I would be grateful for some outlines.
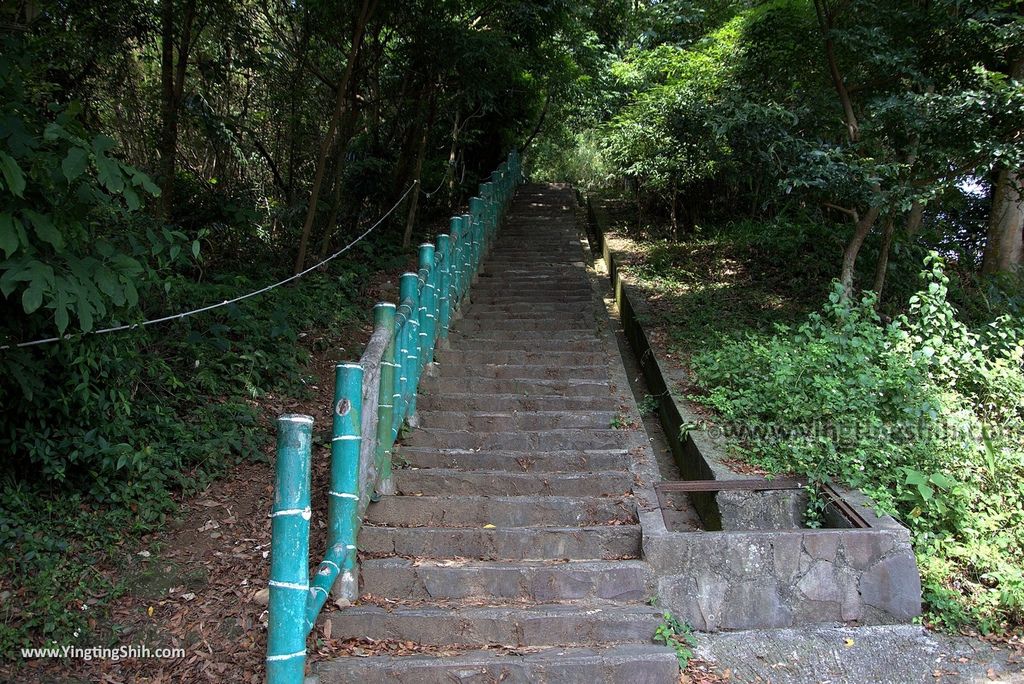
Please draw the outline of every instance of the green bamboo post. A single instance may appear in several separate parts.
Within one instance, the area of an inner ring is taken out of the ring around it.
[[[407,272],[400,277],[400,297],[403,307],[408,303],[409,309],[408,317],[405,324],[405,334],[401,351],[404,356],[403,373],[403,388],[402,392],[404,412],[401,418],[408,422],[413,419],[415,412],[416,391],[418,386],[419,368],[419,322],[418,318],[419,304],[419,277],[417,273]]]
[[[304,679],[307,631],[305,627],[306,607],[309,584],[308,569],[309,555],[311,446],[313,418],[306,415],[282,415],[277,422],[278,429],[274,504],[271,512],[272,528],[270,565],[268,642],[266,659],[268,682],[272,684],[300,684]]]
[[[479,197],[472,197],[469,201],[471,220],[471,236],[473,247],[473,256],[470,269],[471,277],[476,274],[479,268],[483,247],[483,233],[485,210],[485,206],[483,198]]]
[[[437,327],[436,314],[436,298],[437,294],[436,277],[436,249],[433,243],[422,243],[419,248],[419,263],[420,273],[423,278],[421,302],[420,303],[421,320],[420,333],[421,365],[425,366],[432,362],[433,358]]]
[[[480,190],[480,196],[483,201],[481,210],[483,215],[481,234],[481,241],[482,245],[481,252],[481,261],[488,252],[491,242],[491,236],[493,224],[493,199],[494,185],[490,182],[481,183]]]
[[[441,256],[441,264],[437,291],[438,299],[438,336],[443,340],[448,338],[452,312],[451,307],[451,284],[453,253],[451,236],[447,234],[439,234],[436,239],[438,252]]]
[[[404,341],[406,337],[406,332],[408,316],[408,304],[403,304],[398,307],[396,314],[394,352],[394,373],[392,422],[391,429],[392,433],[391,440],[392,444],[397,438],[398,432],[404,419],[405,412],[404,398],[406,350]]]
[[[463,254],[463,272],[460,284],[460,300],[465,298],[472,280],[474,273],[474,258],[473,223],[471,214],[462,214]]]
[[[389,341],[382,358],[380,369],[377,416],[375,460],[378,484],[377,493],[383,495],[390,495],[396,492],[392,476],[392,464],[393,438],[395,373],[397,366],[395,362],[395,332],[396,306],[388,302],[379,302],[374,309],[374,328],[386,328],[389,332]]]
[[[464,243],[462,235],[463,231],[463,216],[453,216],[450,220],[450,232],[452,244],[453,257],[451,267],[451,287],[449,297],[453,315],[461,300],[461,286],[464,263]]]
[[[328,504],[328,545],[327,554],[314,581],[315,592],[325,600],[333,585],[335,597],[354,601],[358,596],[358,571],[356,565],[356,538],[358,527],[359,484],[358,480],[361,438],[362,387],[363,369],[358,363],[343,363],[336,366],[331,453],[331,471]],[[318,605],[312,619],[320,609]],[[335,584],[334,576],[340,574]]]

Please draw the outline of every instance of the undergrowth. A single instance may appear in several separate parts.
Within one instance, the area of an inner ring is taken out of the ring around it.
[[[700,392],[691,397],[714,410],[732,428],[737,450],[746,460],[774,472],[796,472],[817,483],[836,481],[862,490],[874,499],[880,510],[898,516],[911,531],[932,623],[951,628],[972,625],[985,632],[1012,630],[1024,624],[1024,338],[1020,320],[1005,316],[979,326],[964,325],[949,300],[949,281],[939,257],[930,256],[922,273],[922,289],[908,299],[906,312],[887,322],[878,315],[874,295],[868,292],[860,301],[847,301],[836,283],[825,307],[797,326],[776,324],[773,331],[720,337],[690,359]]]
[[[163,326],[67,341],[52,346],[20,350],[4,359],[15,371],[0,381],[0,399],[4,406],[0,446],[10,454],[0,481],[0,653],[9,656],[25,645],[86,643],[106,603],[124,590],[123,579],[115,581],[118,555],[128,553],[138,535],[160,528],[182,497],[199,490],[241,460],[262,459],[269,431],[261,418],[261,404],[270,392],[302,397],[308,390],[307,363],[347,326],[365,321],[370,308],[361,289],[375,270],[396,268],[406,256],[368,243],[358,246],[357,257],[246,302]],[[181,310],[258,288],[271,280],[269,273],[264,281],[231,274],[203,284],[181,277],[161,293],[160,310]]]
[[[653,638],[655,642],[671,647],[674,651],[681,670],[685,671],[694,656],[693,649],[697,644],[692,627],[687,623],[680,621],[671,611],[665,611],[662,617],[662,621],[656,629]]]

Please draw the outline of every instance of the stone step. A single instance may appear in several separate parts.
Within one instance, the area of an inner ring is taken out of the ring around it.
[[[443,428],[451,430],[468,430],[482,432],[536,431],[555,429],[605,429],[610,427],[618,415],[617,411],[527,411],[503,412],[481,411],[436,411],[418,410],[420,425],[426,428]]]
[[[440,496],[461,494],[478,495],[519,496],[525,495],[586,496],[622,496],[630,492],[633,484],[632,475],[626,471],[594,471],[582,473],[564,473],[560,474],[499,471],[464,471],[440,468],[424,469],[403,468],[394,471],[396,487],[401,494]]]
[[[620,404],[612,397],[569,397],[556,395],[540,396],[536,395],[528,396],[513,394],[448,394],[432,393],[419,396],[417,403],[417,411],[500,412],[525,411],[601,411],[605,412],[618,410]]]
[[[447,372],[449,366],[481,365],[488,364],[518,364],[567,366],[600,365],[607,367],[609,360],[608,355],[603,351],[530,351],[486,350],[469,351],[450,349],[435,352],[435,360],[441,364],[443,372]]]
[[[396,456],[398,462],[405,461],[411,466],[421,468],[448,468],[466,471],[475,470],[496,470],[512,472],[587,472],[595,470],[616,470],[628,468],[631,458],[626,450],[567,450],[538,453],[533,451],[499,450],[482,451],[478,450],[421,448],[400,446]]]
[[[549,311],[545,310],[508,312],[504,311],[481,311],[473,308],[460,320],[485,322],[502,321],[514,321],[518,323],[542,322],[546,324],[558,322],[591,323],[595,317],[588,306],[562,311]]]
[[[463,310],[468,311],[477,306],[498,307],[513,305],[524,306],[549,306],[560,305],[574,307],[592,307],[594,299],[592,294],[562,295],[552,292],[537,291],[528,293],[520,292],[506,292],[486,295],[477,293],[471,296],[469,308]]]
[[[539,263],[525,259],[518,261],[490,262],[480,273],[478,282],[518,282],[527,283],[543,280],[550,280],[555,279],[578,285],[589,285],[587,272],[582,266],[562,263]]]
[[[593,301],[593,292],[568,293],[556,291],[511,292],[507,290],[487,292],[471,291],[470,296],[471,303],[502,304],[531,303],[552,305],[561,304],[589,303]]]
[[[602,352],[606,350],[606,346],[603,341],[593,336],[574,340],[564,339],[541,339],[535,338],[523,340],[503,340],[485,339],[459,336],[454,330],[449,340],[450,350],[460,352],[475,351],[510,352],[521,353],[525,351],[546,352],[550,351],[559,352]]]
[[[398,684],[435,684],[503,682],[509,684],[564,684],[572,682],[585,682],[589,684],[669,684],[679,679],[678,662],[671,648],[653,645],[627,645],[602,648],[553,649],[521,655],[507,655],[495,650],[473,651],[456,655],[381,656],[369,658],[343,658],[317,663],[316,669],[323,684],[361,684],[386,681]]]
[[[530,294],[536,292],[582,295],[591,294],[590,284],[576,279],[569,281],[547,277],[541,277],[526,282],[501,279],[485,279],[489,282],[474,284],[471,296],[493,294]]]
[[[465,316],[496,317],[500,316],[517,317],[525,315],[534,315],[532,316],[574,314],[584,309],[589,311],[589,302],[584,304],[578,303],[560,304],[548,302],[541,303],[525,302],[518,302],[505,304],[488,304],[472,303]]]
[[[492,364],[457,364],[445,366],[441,370],[444,377],[455,378],[464,377],[506,379],[512,380],[547,379],[599,380],[608,378],[609,374],[607,365],[537,365],[515,364]]]
[[[443,374],[437,377],[423,377],[420,388],[424,395],[435,392],[444,394],[459,393],[512,394],[527,397],[533,395],[559,395],[577,397],[590,397],[605,398],[611,395],[610,383],[606,381],[583,379],[578,380],[568,379],[538,379],[516,380],[493,378],[451,377]]]
[[[400,558],[364,559],[360,564],[362,592],[377,597],[396,597],[403,600],[440,599],[500,599],[543,601],[598,599],[621,601],[641,601],[650,597],[654,585],[651,568],[644,561],[571,561],[567,562],[533,561],[501,562],[450,560],[409,560]]]
[[[550,278],[558,278],[578,284],[588,284],[589,275],[582,263],[582,257],[564,257],[556,261],[541,261],[536,257],[528,257],[524,256],[493,261],[489,259],[479,274],[478,282],[493,281],[526,281]]]
[[[465,646],[499,645],[517,647],[560,646],[574,645],[582,646],[629,643],[651,643],[654,632],[661,620],[661,611],[641,605],[626,606],[602,602],[529,606],[435,607],[428,606],[383,608],[375,605],[356,605],[325,615],[324,620],[332,623],[332,638],[341,640],[367,638],[377,641],[412,641],[419,644],[435,646],[458,644]]]
[[[631,430],[601,429],[561,429],[527,432],[505,432],[477,433],[442,429],[420,428],[413,431],[403,443],[411,446],[491,450],[516,450],[555,451],[573,449],[627,449],[639,445],[637,433]]]
[[[537,286],[537,293],[526,290],[515,289],[513,286],[507,286],[503,285],[501,289],[502,296],[506,297],[510,295],[519,297],[520,301],[533,302],[552,302],[557,300],[551,298],[546,291],[551,290],[562,290],[563,286],[553,284],[551,285]],[[580,301],[580,306],[588,309],[592,308],[591,300]],[[579,290],[579,294],[585,294],[583,290]]]
[[[477,342],[488,341],[492,343],[492,347],[500,349],[502,344],[521,343],[526,342],[531,348],[534,341],[557,341],[566,343],[579,341],[596,340],[596,326],[593,325],[586,329],[577,329],[565,330],[549,329],[531,330],[513,329],[509,330],[471,325],[463,326],[461,321],[457,321],[450,334],[451,346],[461,345],[462,340],[471,339]]]
[[[633,523],[635,516],[633,504],[620,498],[601,497],[534,496],[399,496],[386,496],[366,507],[366,524],[393,527],[483,527],[489,524],[499,527],[578,527]]]
[[[438,528],[432,527],[402,528],[363,526],[359,533],[358,545],[361,552],[378,555],[385,554],[423,558],[450,558],[459,557],[485,560],[568,559],[574,560],[638,558],[641,552],[642,533],[639,525],[616,525],[583,527],[519,527],[487,529],[479,528]]]
[[[505,338],[508,333],[519,335],[525,332],[534,332],[547,335],[563,332],[568,332],[594,335],[596,328],[596,320],[592,317],[588,319],[583,317],[578,317],[563,319],[554,318],[540,319],[492,319],[483,320],[466,317],[457,321],[455,328],[460,334],[466,335],[484,333],[489,337]]]

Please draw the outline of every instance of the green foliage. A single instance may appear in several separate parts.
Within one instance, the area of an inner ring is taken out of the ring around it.
[[[654,641],[673,648],[681,669],[685,671],[694,654],[692,649],[697,643],[691,626],[687,623],[682,622],[674,615],[669,610],[662,615],[662,622],[656,629],[653,637]]]
[[[657,396],[651,395],[645,395],[638,403],[638,409],[641,415],[652,415],[657,413],[659,404]]]
[[[907,313],[884,325],[879,318],[871,292],[858,302],[844,300],[837,284],[822,314],[814,314],[796,329],[779,325],[774,335],[750,334],[695,355],[691,361],[699,383],[708,393],[694,398],[717,411],[735,430],[740,454],[757,464],[775,472],[796,472],[817,483],[834,480],[865,491],[883,511],[896,514],[910,527],[934,621],[954,628],[969,619],[986,632],[1024,623],[1024,490],[1019,485],[1024,472],[1024,332],[1017,321],[1004,317],[974,330],[959,321],[948,299],[948,279],[937,257],[930,257],[922,274],[923,289],[910,298]]]

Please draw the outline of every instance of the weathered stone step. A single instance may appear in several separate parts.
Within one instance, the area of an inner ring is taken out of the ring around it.
[[[629,493],[633,483],[632,475],[626,471],[601,471],[581,473],[519,473],[504,471],[472,471],[468,472],[452,469],[419,469],[407,468],[394,471],[397,490],[404,495],[424,495],[439,496],[460,494],[514,496],[528,495],[569,496],[621,496]]]
[[[608,369],[606,365],[548,365],[502,364],[458,364],[445,367],[442,371],[444,376],[453,378],[462,377],[507,379],[511,380],[548,379],[599,380],[608,378]]]
[[[468,430],[482,432],[535,431],[555,429],[608,429],[612,424],[618,414],[614,411],[526,411],[504,412],[482,411],[430,411],[422,410],[418,412],[421,426],[427,428],[442,428],[454,430]]]
[[[520,261],[510,260],[499,262],[490,262],[479,275],[479,282],[522,282],[527,283],[532,281],[556,279],[579,284],[588,284],[586,270],[580,265],[561,263],[540,263],[526,259]]]
[[[403,460],[413,467],[424,468],[448,468],[466,471],[473,470],[497,470],[515,472],[588,472],[594,470],[617,470],[627,468],[632,457],[624,450],[569,450],[545,452],[510,450],[479,450],[423,448],[400,446],[396,457],[399,463]]]
[[[593,561],[545,562],[531,561],[504,562],[447,560],[410,560],[398,558],[365,559],[361,563],[361,592],[380,597],[398,597],[404,600],[431,599],[507,599],[541,601],[596,599],[623,601],[640,601],[648,598],[653,587],[653,576],[650,567],[643,561]]]
[[[513,394],[447,394],[432,393],[421,395],[417,401],[418,411],[456,411],[487,412],[536,411],[616,411],[619,407],[618,402],[612,397],[569,397],[556,395],[540,396],[528,396]]]
[[[606,345],[599,339],[593,336],[574,340],[560,339],[547,339],[507,340],[501,341],[462,337],[453,331],[449,343],[451,351],[485,351],[500,352],[504,351],[519,353],[527,351],[545,352],[549,351],[562,352],[600,352],[606,350]]]
[[[474,307],[461,319],[465,321],[514,321],[518,323],[526,323],[537,321],[547,324],[563,322],[584,322],[590,325],[595,319],[594,314],[586,307],[577,307],[559,311],[542,310],[530,311],[521,311],[511,312],[502,310],[494,311],[482,311]]]
[[[503,335],[509,332],[516,334],[532,331],[543,333],[576,332],[593,335],[595,328],[595,317],[576,316],[563,318],[554,317],[542,319],[514,319],[505,318],[482,320],[472,318],[468,316],[456,322],[456,328],[460,334],[474,334],[478,331],[485,332],[491,335],[499,334]]]
[[[392,527],[480,527],[490,524],[496,527],[576,527],[632,523],[635,517],[633,505],[619,498],[602,497],[530,496],[385,496],[367,507],[366,523]]]
[[[491,304],[473,303],[466,312],[466,317],[497,317],[501,316],[516,317],[521,317],[525,315],[536,316],[546,316],[566,314],[576,314],[584,310],[589,312],[590,308],[589,303],[551,303],[517,302],[505,304]]]
[[[638,437],[634,431],[610,429],[557,429],[553,430],[479,433],[442,429],[418,428],[407,437],[404,443],[410,446],[491,450],[524,450],[549,451],[573,449],[627,449],[638,445]]]
[[[509,304],[570,304],[590,306],[593,299],[593,293],[582,293],[574,294],[542,291],[522,292],[515,292],[504,291],[488,293],[471,293],[471,301],[473,305],[480,304],[504,305]]]
[[[594,325],[587,329],[557,330],[526,330],[516,329],[508,330],[470,325],[464,327],[461,320],[457,322],[450,334],[451,343],[453,347],[467,339],[504,343],[513,343],[540,341],[557,341],[566,343],[584,340],[592,340],[597,339]]]
[[[420,388],[426,395],[432,392],[445,393],[471,393],[533,395],[558,395],[582,397],[610,397],[610,383],[606,381],[591,380],[545,379],[512,380],[489,378],[455,377],[442,373],[439,377],[424,377]]]
[[[580,265],[560,264],[536,264],[527,259],[519,261],[510,261],[492,264],[479,274],[477,284],[492,285],[500,283],[514,283],[520,285],[528,286],[532,283],[547,281],[556,281],[577,287],[591,288],[587,273]]]
[[[465,646],[503,645],[520,647],[617,644],[626,643],[650,643],[661,618],[661,611],[643,606],[625,606],[612,603],[596,602],[540,605],[535,607],[511,606],[457,607],[402,607],[387,609],[371,605],[357,605],[325,615],[324,621],[332,621],[332,639],[366,638],[378,640],[412,641],[423,645],[446,646],[456,643]]]
[[[323,684],[361,684],[386,681],[398,684],[451,684],[455,682],[501,682],[505,684],[566,684],[572,682],[585,682],[589,684],[669,684],[678,680],[679,670],[675,654],[667,647],[651,645],[626,645],[605,648],[553,649],[522,655],[506,655],[494,650],[474,651],[458,655],[432,656],[382,656],[371,658],[343,658],[319,663],[315,666]]]
[[[481,278],[473,287],[473,292],[486,292],[490,290],[507,291],[521,288],[525,291],[547,287],[561,287],[566,291],[591,292],[591,287],[582,273],[579,277],[564,277],[553,275],[539,275],[532,277],[524,277],[518,278],[489,276]]]
[[[575,527],[465,528],[439,528],[433,527],[401,528],[365,526],[360,529],[358,542],[359,550],[371,554],[385,554],[423,558],[470,558],[486,560],[565,559],[577,560],[637,558],[641,552],[641,529],[637,524],[608,526]]]
[[[538,255],[525,255],[497,260],[488,260],[481,273],[481,277],[504,278],[516,277],[521,278],[534,278],[549,275],[569,275],[585,281],[586,272],[581,263],[582,255],[575,255],[560,258],[550,257],[546,262],[538,260]]]
[[[435,360],[441,364],[445,373],[448,365],[501,364],[555,365],[562,366],[601,365],[607,367],[609,356],[603,351],[526,351],[490,350],[467,351],[453,349],[435,352]]]

